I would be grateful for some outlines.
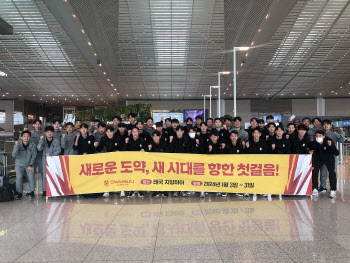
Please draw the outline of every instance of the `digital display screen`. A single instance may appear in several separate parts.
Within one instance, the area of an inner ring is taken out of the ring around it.
[[[195,121],[196,116],[201,116],[203,119],[204,121],[204,110],[185,110],[184,113],[184,119],[186,120],[188,118],[192,118],[193,121]],[[207,109],[206,112],[206,118],[208,117],[207,113]]]

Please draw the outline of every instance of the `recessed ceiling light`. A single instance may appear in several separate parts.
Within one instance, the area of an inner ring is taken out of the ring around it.
[[[110,95],[113,96],[113,94]]]
[[[190,95],[189,95],[190,97],[192,96]]]
[[[96,52],[95,54],[94,52],[94,56],[97,56]]]
[[[241,65],[242,67],[244,63],[241,63]]]
[[[108,82],[110,82],[110,79],[107,79]]]
[[[335,93],[336,96],[338,93]]]
[[[331,91],[331,93],[334,93],[334,91]]]
[[[261,32],[261,29],[258,29],[258,32]]]
[[[71,15],[75,18],[76,18],[76,15],[75,14]]]
[[[106,75],[106,72],[103,72],[104,75]]]
[[[293,94],[294,96],[296,95],[294,94]]]
[[[179,96],[178,94],[177,96]]]
[[[270,96],[270,94],[268,94],[266,95]]]
[[[308,95],[308,93],[305,94]]]
[[[265,19],[269,18],[269,14],[267,14],[265,18],[267,18]]]
[[[34,97],[36,96],[34,95],[33,95]]]
[[[117,93],[118,96],[120,93]]]
[[[251,45],[254,45],[254,42],[251,42]]]
[[[42,100],[42,99],[43,98],[39,99]]]
[[[114,88],[115,91],[118,89]]]
[[[343,87],[340,87],[341,90]]]
[[[96,96],[101,96],[99,94]]]
[[[7,95],[10,93],[6,92]]]
[[[21,96],[20,94],[19,96]]]
[[[89,98],[88,100],[90,101],[92,99]]]
[[[111,84],[112,87],[115,85]]]
[[[258,96],[258,94],[255,95]]]
[[[245,56],[248,57],[249,54],[247,52]]]
[[[140,98],[142,96],[140,93]]]
[[[88,42],[88,45],[91,46],[92,45],[91,42]]]
[[[84,34],[85,32],[82,28],[81,32]]]
[[[245,94],[242,95],[245,96]]]
[[[283,96],[283,94],[280,95]]]
[[[126,96],[128,97],[128,93]]]

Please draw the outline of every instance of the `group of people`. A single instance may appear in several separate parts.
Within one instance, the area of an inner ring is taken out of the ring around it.
[[[96,119],[90,126],[77,120],[75,124],[68,122],[63,130],[59,121],[54,121],[52,126],[47,126],[42,131],[42,124],[41,120],[35,120],[32,130],[25,129],[21,134],[20,139],[15,144],[12,154],[15,160],[17,199],[23,199],[23,174],[27,173],[29,184],[29,198],[35,198],[35,170],[42,175],[42,196],[46,197],[46,157],[60,155],[83,155],[101,152],[131,151],[206,154],[312,154],[312,161],[313,165],[312,178],[313,195],[326,192],[327,170],[329,174],[330,188],[330,197],[334,198],[336,194],[337,176],[336,177],[338,151],[335,143],[345,141],[345,133],[341,128],[338,134],[332,130],[332,121],[318,118],[289,121],[285,129],[281,122],[274,123],[274,116],[266,116],[266,123],[263,119],[251,118],[249,129],[242,129],[242,118],[238,116],[232,118],[228,117],[223,120],[219,118],[203,120],[201,116],[197,116],[194,121],[190,118],[186,119],[185,125],[181,126],[178,120],[168,118],[154,124],[152,117],[147,118],[146,122],[137,119],[135,113],[129,113],[128,118],[128,124],[122,122],[121,116],[114,116],[112,125],[108,125]],[[144,197],[143,193],[131,191],[127,197]],[[152,197],[167,196],[165,192],[153,192]],[[173,196],[187,196],[186,192],[174,192]],[[125,197],[125,192],[121,191],[121,197]],[[110,193],[104,193],[103,197],[108,197]],[[201,192],[200,196],[205,197],[206,193]],[[216,194],[226,196],[226,192]],[[320,171],[320,187],[318,180]]]

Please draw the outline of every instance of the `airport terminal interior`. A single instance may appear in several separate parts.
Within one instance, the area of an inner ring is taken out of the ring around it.
[[[167,262],[171,263],[268,262],[338,262],[350,263],[350,0],[0,0],[0,262]]]

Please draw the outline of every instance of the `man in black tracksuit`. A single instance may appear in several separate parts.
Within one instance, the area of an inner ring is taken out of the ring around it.
[[[224,153],[227,154],[243,154],[244,152],[244,147],[242,141],[239,136],[237,131],[233,130],[230,135],[230,140],[225,143]]]
[[[124,146],[124,151],[138,151],[145,152],[146,148],[147,150],[147,145],[144,139],[144,138],[139,136],[139,129],[136,127],[134,127],[131,131],[131,135],[130,137],[126,139]],[[135,193],[136,195],[137,193],[139,198],[144,197],[144,194],[142,192],[134,191],[130,191],[128,197],[132,197],[131,198],[135,197]]]
[[[249,140],[253,139],[252,138],[252,134],[254,130],[254,129],[258,128],[258,119],[254,117],[255,118],[251,118],[250,123],[250,127],[247,129],[246,130],[248,134]]]
[[[298,127],[298,132],[296,137],[291,142],[291,153],[294,154],[308,154],[309,152],[308,148],[310,148],[310,139],[307,133],[308,129],[304,124],[300,124]]]
[[[128,134],[128,132],[126,128],[126,124],[124,123],[119,123],[118,126],[118,130],[116,131],[116,135],[119,137],[123,138],[123,139],[125,143],[125,139],[129,137]]]
[[[210,136],[208,132],[207,131],[207,124],[204,122],[203,121],[200,125],[200,132],[197,132],[195,140],[196,145],[195,143],[194,153],[202,154],[206,153],[206,150],[208,146],[208,144],[210,140]]]
[[[163,125],[162,122],[157,122],[156,125],[156,130],[160,132],[161,136],[161,141],[165,142],[168,146],[170,138],[168,131],[169,130],[163,129]]]
[[[131,130],[136,127],[136,114],[134,113],[129,113],[128,116],[129,122],[130,122],[126,127],[129,137],[131,134]]]
[[[121,137],[116,135],[114,131],[114,127],[112,126],[108,126],[106,130],[106,135],[100,139],[100,142],[95,142],[94,145],[97,151],[100,152],[104,149],[107,151],[105,152],[112,152],[121,151],[123,148],[125,141],[126,140]]]
[[[283,127],[279,126],[276,127],[275,135],[268,140],[267,145],[268,153],[275,154],[290,154],[291,152],[290,148],[290,144],[289,140],[285,137]]]
[[[246,143],[246,153],[251,154],[266,154],[267,150],[266,143],[262,138],[261,140],[261,133],[259,129],[255,129],[253,132],[253,139]]]
[[[78,155],[80,155],[93,154],[95,151],[94,144],[95,140],[94,136],[88,134],[88,125],[84,123],[81,125],[80,132],[79,134],[78,132],[74,140],[75,144],[74,142],[73,149],[76,151],[78,151]]]
[[[148,144],[147,152],[168,152],[168,143],[161,139],[161,133],[157,130],[152,133],[152,139]],[[167,192],[163,192],[155,191],[154,193],[153,191],[152,197],[158,197],[162,194],[164,197],[168,197],[168,193]]]
[[[325,136],[325,132],[321,130],[315,132],[315,140],[310,145],[310,153],[312,153],[312,163],[313,167],[312,174],[312,179],[313,195],[318,195],[318,176],[321,166],[326,165],[329,174],[330,188],[331,190],[329,198],[334,198],[336,194],[337,179],[335,169],[335,156],[339,156],[339,152],[334,143],[331,139]]]
[[[144,130],[144,125],[143,121],[139,120],[139,122],[138,120],[136,126],[139,130],[139,137],[144,139],[146,146],[150,140],[151,142],[151,136],[148,132]]]
[[[175,153],[191,153],[191,140],[187,134],[184,134],[184,129],[182,126],[178,126],[176,129],[176,137],[171,138],[170,141],[170,152]],[[184,198],[185,197],[187,196],[186,192],[182,191],[181,194]],[[174,192],[172,196],[176,197],[178,196],[178,192]]]
[[[188,135],[184,134],[184,129],[182,126],[178,126],[176,129],[176,137],[173,138],[173,140],[170,140],[170,146],[169,148],[171,153],[191,153],[191,143],[190,139]]]
[[[290,142],[291,146],[292,145],[294,141],[298,136],[298,132],[294,123],[288,123],[287,126],[287,132],[286,137]]]
[[[210,140],[208,144],[207,143],[206,153],[211,154],[220,154],[224,153],[224,151],[222,147],[223,145],[219,138],[218,134],[214,131],[212,130],[210,134]]]

